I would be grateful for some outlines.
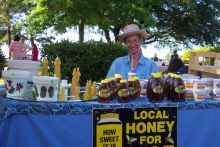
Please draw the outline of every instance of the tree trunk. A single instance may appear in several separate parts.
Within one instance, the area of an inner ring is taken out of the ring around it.
[[[8,27],[7,28],[8,43],[8,46],[10,46],[11,42],[11,28],[10,23]],[[9,51],[9,58],[11,58],[11,53]]]
[[[119,41],[118,34],[119,36],[120,28],[115,27],[113,30],[113,31],[115,38],[115,42]]]
[[[84,32],[85,20],[81,19],[81,21],[79,23],[79,42],[83,42],[84,40]]]
[[[105,37],[108,43],[111,43],[111,38],[110,37],[109,30],[108,29],[104,29]]]
[[[34,44],[34,36],[35,35],[31,34],[31,39],[30,37],[31,44]]]

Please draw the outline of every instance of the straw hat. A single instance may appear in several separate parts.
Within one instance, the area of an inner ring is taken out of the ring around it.
[[[138,26],[134,24],[130,24],[130,25],[125,26],[123,30],[122,31],[123,33],[122,34],[118,36],[120,41],[123,42],[124,42],[124,39],[129,36],[134,35],[138,35],[142,36],[145,41],[147,38],[147,33],[145,29],[140,30]]]

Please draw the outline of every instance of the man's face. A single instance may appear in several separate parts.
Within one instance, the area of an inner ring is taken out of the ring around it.
[[[133,35],[128,37],[127,37],[125,41],[125,44],[129,50],[129,53],[132,55],[138,54],[140,50],[140,46],[142,45],[142,40],[140,40],[140,39],[137,35]]]

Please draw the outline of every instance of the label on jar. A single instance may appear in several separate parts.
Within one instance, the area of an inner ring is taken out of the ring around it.
[[[184,93],[185,91],[185,87],[182,85],[180,85],[175,88],[175,92],[181,94],[179,93]]]
[[[129,95],[129,94],[127,89],[120,89],[118,92],[119,97],[128,97]]]
[[[101,89],[98,93],[99,97],[103,98],[107,98],[111,95],[110,94],[107,89]]]
[[[163,93],[163,87],[159,85],[160,86],[156,86],[153,88],[153,92],[157,94],[159,94]]]
[[[127,88],[129,89],[129,93],[130,95],[134,95],[135,93],[135,89],[136,88],[132,87]]]

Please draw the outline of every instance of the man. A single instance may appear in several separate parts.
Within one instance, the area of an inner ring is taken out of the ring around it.
[[[27,59],[27,52],[33,49],[27,44],[25,44],[26,37],[22,35],[21,37],[20,35],[20,41],[23,45],[22,52],[22,59],[25,60]]]
[[[125,44],[129,51],[129,55],[122,57],[120,57],[114,60],[108,72],[107,77],[113,76],[116,74],[121,74],[123,77],[123,79],[127,79],[129,71],[134,73],[142,79],[148,79],[151,75],[151,73],[159,71],[158,70],[157,66],[154,61],[150,59],[145,57],[142,55],[141,46],[147,38],[147,33],[145,29],[140,30],[138,26],[134,24],[132,24],[125,27],[122,34],[120,35],[119,36],[119,40]]]

